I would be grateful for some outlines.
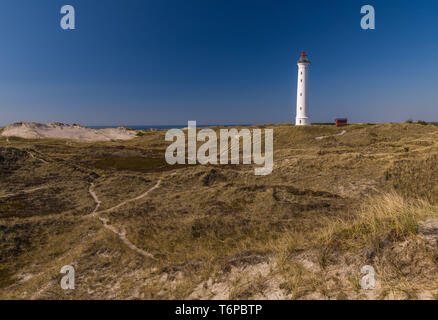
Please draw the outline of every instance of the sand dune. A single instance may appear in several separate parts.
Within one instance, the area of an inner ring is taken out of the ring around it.
[[[4,128],[1,134],[3,136],[12,137],[12,136],[29,139],[53,138],[66,139],[70,139],[82,141],[100,141],[123,140],[128,140],[136,137],[136,132],[133,130],[121,127],[117,128],[93,129],[88,128],[77,125],[71,125],[60,123],[50,123],[46,124],[21,122],[23,123],[15,123]]]

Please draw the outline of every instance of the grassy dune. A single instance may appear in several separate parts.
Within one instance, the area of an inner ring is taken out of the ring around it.
[[[279,299],[397,299],[436,298],[438,293],[438,256],[436,224],[438,199],[438,126],[405,124],[351,125],[343,129],[325,125],[298,127],[287,125],[254,126],[274,129],[274,170],[270,176],[255,176],[253,165],[189,165],[169,166],[164,161],[165,131],[143,132],[131,141],[84,143],[55,139],[33,140],[0,137],[0,238],[0,298],[73,299],[97,298],[114,299],[160,299],[213,298],[236,299],[258,298]],[[127,239],[138,248],[151,254],[153,258],[143,256],[126,246],[118,236],[90,214],[97,205],[88,191],[92,183],[100,203],[98,215],[118,232],[125,231]],[[72,263],[76,271],[76,290],[65,291],[60,288],[61,266]],[[361,267],[370,264],[376,271],[377,284],[375,290],[360,289]],[[146,196],[109,211],[105,211],[128,199],[134,199],[154,186],[159,179],[161,184]]]

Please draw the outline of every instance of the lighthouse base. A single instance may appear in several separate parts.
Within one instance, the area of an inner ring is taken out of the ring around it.
[[[297,117],[296,120],[296,125],[299,126],[304,126],[312,124],[310,123],[310,119],[307,117]]]

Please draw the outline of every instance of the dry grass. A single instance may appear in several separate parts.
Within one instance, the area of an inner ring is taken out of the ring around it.
[[[429,217],[436,217],[438,165],[438,127],[413,124],[384,124],[380,125],[353,125],[340,129],[333,126],[318,125],[302,128],[289,125],[264,126],[274,128],[275,166],[272,175],[256,177],[252,166],[165,166],[160,159],[166,147],[163,131],[147,132],[131,141],[83,143],[60,140],[0,139],[0,236],[3,240],[0,246],[0,298],[45,298],[172,299],[199,298],[342,299],[403,297],[414,298],[433,290],[426,285],[436,280],[436,251],[419,238],[419,223]],[[128,239],[139,248],[153,254],[158,260],[146,259],[124,245],[119,238],[89,216],[96,205],[87,190],[92,182],[102,203],[100,209],[110,208],[125,200],[134,198],[148,189],[162,178],[161,186],[146,197],[101,215],[114,227],[126,230]],[[365,264],[372,264],[378,270],[380,288],[372,294],[359,289],[360,269]],[[60,266],[72,263],[77,267],[77,290],[65,293],[59,288]],[[345,128],[348,132],[341,136],[335,135]],[[330,136],[317,141],[318,136]]]
[[[437,208],[424,200],[416,199],[407,199],[394,192],[390,193],[384,194],[367,199],[359,210],[357,216],[352,220],[337,220],[328,222],[326,231],[320,238],[318,243],[322,246],[327,246],[348,250],[361,248],[366,245],[371,243],[375,243],[382,240],[395,241],[402,241],[414,236],[417,234],[419,222],[424,220],[428,217],[433,217],[438,216]]]

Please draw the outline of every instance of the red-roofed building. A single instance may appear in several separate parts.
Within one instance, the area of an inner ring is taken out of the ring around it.
[[[346,126],[348,122],[348,119],[346,118],[339,118],[335,119],[335,122],[336,126]]]

